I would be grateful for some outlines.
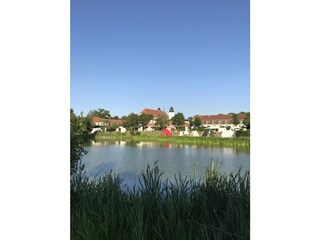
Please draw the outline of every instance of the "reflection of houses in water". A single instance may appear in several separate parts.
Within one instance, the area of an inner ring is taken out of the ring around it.
[[[116,141],[116,145],[117,144],[121,146],[125,146],[126,145],[126,141]]]
[[[138,142],[140,143],[136,143],[136,146],[141,148],[146,147],[150,147],[161,146],[163,148],[171,148],[174,146],[170,143],[162,143],[146,142]]]
[[[107,142],[99,142],[92,140],[91,141],[91,145],[94,146],[103,146],[107,145]]]
[[[222,154],[225,156],[230,156],[231,157],[236,155],[236,150],[233,148],[222,148]]]

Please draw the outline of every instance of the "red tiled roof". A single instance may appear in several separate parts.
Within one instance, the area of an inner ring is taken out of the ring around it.
[[[123,124],[123,120],[119,119],[106,119],[95,116],[93,116],[92,119],[93,122],[96,123],[103,122],[111,124]]]
[[[107,119],[102,118],[95,116],[93,116],[92,119],[93,122],[96,123],[101,122],[105,122]]]
[[[118,119],[107,119],[107,121],[111,124],[123,124],[124,120]]]
[[[196,118],[196,116],[198,117],[203,121],[212,120],[210,121],[215,120],[232,120],[232,115],[223,114],[220,114],[216,115],[195,115]],[[238,115],[240,120],[244,119],[246,116],[246,114],[240,114]]]
[[[158,110],[148,109],[146,108],[142,110],[139,114],[139,115],[144,113],[145,114],[149,114],[153,115],[154,118],[158,118],[159,115],[166,116],[164,117],[168,118],[168,116],[165,112]]]

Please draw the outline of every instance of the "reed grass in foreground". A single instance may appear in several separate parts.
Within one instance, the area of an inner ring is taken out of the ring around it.
[[[99,179],[90,181],[81,173],[73,177],[71,181],[71,239],[173,239],[250,239],[250,177],[248,172],[241,176],[240,171],[236,174],[224,175],[219,175],[218,171],[212,168],[207,171],[205,182],[197,182],[190,180],[178,178],[173,182],[161,180],[161,173],[156,165],[152,168],[148,167],[146,171],[142,173],[141,181],[132,189],[122,189],[120,178],[110,173]]]

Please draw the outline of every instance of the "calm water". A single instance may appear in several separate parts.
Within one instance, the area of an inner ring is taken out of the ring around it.
[[[124,179],[124,183],[128,185],[132,185],[137,182],[142,170],[146,170],[147,164],[153,166],[154,162],[158,161],[159,170],[164,171],[163,178],[173,180],[175,174],[181,173],[182,177],[190,176],[194,178],[194,164],[196,167],[196,179],[203,178],[205,173],[205,168],[210,166],[212,159],[216,165],[221,162],[220,172],[224,172],[237,171],[241,166],[242,172],[250,169],[250,154],[248,149],[222,148],[201,147],[197,146],[166,143],[157,143],[141,142],[137,143],[121,141],[115,142],[91,142],[87,148],[88,154],[84,156],[83,161],[86,167],[86,172],[89,177],[98,177],[105,173],[112,171],[121,175]]]

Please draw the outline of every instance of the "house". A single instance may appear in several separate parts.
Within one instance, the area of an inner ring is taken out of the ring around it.
[[[125,133],[127,131],[126,128],[125,128],[121,126],[117,128],[116,131],[117,132]]]
[[[148,123],[148,127],[155,127],[156,120],[159,116],[163,116],[168,119],[169,119],[169,115],[164,112],[159,109],[161,108],[159,108],[156,110],[146,108],[144,109],[139,113],[138,114],[139,116],[143,114],[153,115],[153,119]]]
[[[122,125],[124,121],[125,120],[117,119],[110,119],[112,118],[108,119],[102,118],[95,116],[94,117],[93,115],[92,120],[95,126],[107,126],[118,125]]]
[[[203,126],[206,127],[225,127],[229,126],[231,127],[235,127],[232,123],[232,118],[233,118],[231,114],[219,114],[217,115],[195,115],[194,118],[198,116],[201,121]],[[240,123],[239,122],[238,127],[244,126],[243,125],[243,121],[246,116],[246,114],[240,114],[238,115]]]
[[[96,126],[106,126],[107,124],[107,119],[102,118],[95,116],[92,117],[92,121],[95,127]]]

